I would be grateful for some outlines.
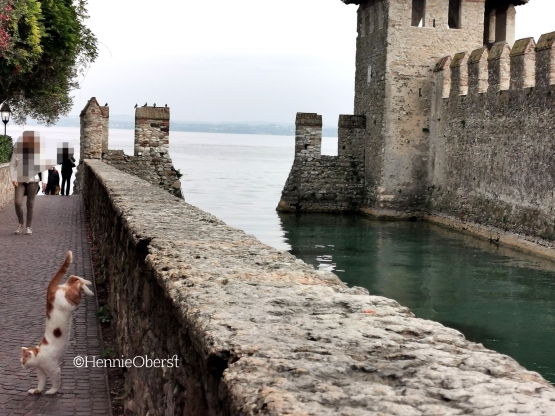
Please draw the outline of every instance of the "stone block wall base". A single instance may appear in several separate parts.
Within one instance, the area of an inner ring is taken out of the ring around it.
[[[363,207],[359,210],[362,214],[381,220],[410,220],[414,218],[422,218],[422,212],[410,212],[400,211],[392,209],[383,209],[367,207]]]
[[[436,213],[431,213],[420,216],[425,220],[431,223],[455,230],[476,237],[487,240],[494,244],[511,248],[524,252],[550,259],[555,261],[555,244],[547,240],[537,237],[528,236],[505,231],[498,228],[464,221],[457,218],[442,214]]]

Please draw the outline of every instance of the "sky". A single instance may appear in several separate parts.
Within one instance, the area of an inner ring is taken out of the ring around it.
[[[153,104],[170,106],[172,119],[201,122],[250,122],[257,121],[293,123],[297,112],[316,112],[323,115],[324,125],[335,125],[339,114],[351,114],[353,110],[357,5],[344,5],[341,0],[156,0],[89,0],[89,19],[87,23],[99,41],[99,58],[80,79],[82,88],[74,92],[76,104],[70,114],[78,114],[91,96],[96,96],[100,104],[109,103],[111,115],[134,114],[133,105]],[[531,0],[529,5],[517,7],[517,39],[538,36],[555,30],[555,0]]]

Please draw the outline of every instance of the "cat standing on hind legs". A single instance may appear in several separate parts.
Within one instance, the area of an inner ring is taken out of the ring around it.
[[[72,261],[72,252],[68,251],[64,262],[49,284],[47,291],[46,314],[46,327],[44,336],[39,346],[28,348],[22,347],[21,363],[24,368],[32,367],[36,368],[38,379],[38,388],[27,390],[31,394],[39,394],[45,389],[47,377],[51,378],[52,386],[45,394],[55,394],[60,387],[61,379],[61,365],[65,351],[69,343],[69,337],[72,313],[80,303],[82,291],[91,297],[95,294],[87,287],[93,283],[80,277],[71,275],[64,285],[60,285],[62,279],[67,272]]]

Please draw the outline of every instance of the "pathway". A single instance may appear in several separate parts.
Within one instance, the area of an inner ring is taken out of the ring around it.
[[[29,395],[26,390],[36,387],[37,381],[35,371],[21,368],[20,361],[21,346],[29,347],[38,345],[44,334],[46,290],[48,283],[62,263],[67,250],[73,250],[73,262],[69,272],[93,281],[92,271],[83,204],[80,196],[37,196],[35,203],[35,217],[33,221],[33,236],[12,234],[18,224],[12,202],[0,211],[0,415],[48,415],[65,416],[110,415],[110,409],[105,370],[98,368],[77,368],[72,364],[75,356],[100,356],[101,348],[98,323],[95,315],[96,298],[84,296],[73,317],[71,338],[62,369],[62,387],[55,396]]]

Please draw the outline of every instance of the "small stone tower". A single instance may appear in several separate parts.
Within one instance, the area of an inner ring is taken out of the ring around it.
[[[365,205],[369,211],[381,212],[395,216],[402,212],[418,210],[423,206],[429,181],[428,169],[430,120],[432,98],[433,70],[438,60],[447,55],[454,55],[458,52],[476,49],[487,43],[505,41],[514,41],[514,5],[524,4],[528,0],[343,0],[344,4],[358,4],[358,29],[356,63],[354,114],[366,116],[365,165]],[[469,56],[463,55],[461,59],[463,90],[468,76],[464,71]]]

